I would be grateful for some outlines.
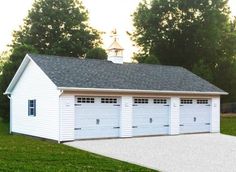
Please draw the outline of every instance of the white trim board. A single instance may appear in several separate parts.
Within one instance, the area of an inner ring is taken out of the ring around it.
[[[58,87],[59,90],[68,91],[89,91],[106,92],[122,92],[139,93],[158,93],[175,94],[188,94],[209,95],[228,95],[228,93],[226,92],[209,92],[191,91],[179,91],[161,90],[144,90],[126,89],[115,89],[97,88],[87,88],[69,87]]]

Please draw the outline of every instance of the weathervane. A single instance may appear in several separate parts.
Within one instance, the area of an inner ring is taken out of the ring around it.
[[[116,41],[118,37],[117,31],[115,27],[111,32],[111,33],[110,37],[114,38],[114,41]]]

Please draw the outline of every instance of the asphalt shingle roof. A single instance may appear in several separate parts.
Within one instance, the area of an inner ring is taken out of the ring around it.
[[[29,54],[29,55],[54,83],[58,87],[67,87],[90,88],[117,89],[151,90],[168,91],[183,91],[206,92],[225,92],[210,83],[187,70],[181,67],[160,65],[138,64],[127,63],[123,64],[117,64],[104,60],[86,59],[82,59],[71,57],[66,57],[43,55]]]

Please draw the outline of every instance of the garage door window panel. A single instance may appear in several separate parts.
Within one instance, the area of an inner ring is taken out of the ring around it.
[[[200,99],[198,101],[197,99],[197,104],[208,104],[208,100]]]
[[[116,104],[117,102],[117,98],[101,98],[101,103],[112,104]]]
[[[193,104],[193,100],[191,99],[181,99],[181,104]]]
[[[134,101],[135,104],[148,104],[148,99],[144,98],[135,98]]]
[[[156,104],[167,104],[167,99],[153,99],[153,103]]]
[[[91,97],[78,97],[77,99],[77,103],[95,103],[95,99]]]

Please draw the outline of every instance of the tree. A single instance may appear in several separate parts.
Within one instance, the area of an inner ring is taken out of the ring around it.
[[[7,51],[3,51],[0,55],[0,77],[2,73],[2,69],[4,65],[4,64],[8,59],[9,55]]]
[[[14,32],[13,47],[24,44],[31,45],[41,54],[61,55],[68,56],[84,56],[87,51],[92,48],[99,45],[101,42],[99,35],[99,32],[92,28],[88,24],[88,13],[85,9],[80,0],[36,0],[32,8],[29,12],[28,16],[24,19],[24,24],[19,31]]]
[[[221,47],[219,53],[218,51],[220,57],[215,65],[213,76],[214,80],[213,83],[215,84],[229,93],[229,96],[225,97],[224,95],[223,100],[222,98],[223,102],[235,102],[236,100],[236,51],[236,30],[231,30],[231,31],[225,34],[221,44],[220,47]]]
[[[154,56],[159,59],[161,64],[180,65],[192,70],[194,64],[198,62],[201,59],[210,63],[215,61],[217,57],[217,52],[219,49],[219,44],[223,35],[227,30],[227,26],[229,19],[228,15],[229,13],[226,0],[218,0],[214,1],[208,0],[201,0],[197,1],[191,0],[173,0],[169,1],[163,0],[151,0],[150,4],[146,1],[140,4],[133,16],[135,31],[132,36],[132,38],[141,49],[141,53]]]
[[[5,62],[2,70],[2,74],[0,77],[0,100],[0,113],[2,118],[6,121],[9,119],[9,99],[4,95],[3,94],[5,91],[15,73],[23,59],[28,52],[35,53],[37,53],[37,49],[36,51],[32,46],[27,45],[24,45],[20,46],[16,47],[18,48],[13,49],[10,56],[8,61]]]
[[[131,37],[132,39],[140,49],[138,53],[134,58],[139,62],[147,63],[148,59],[151,57],[157,58],[157,63],[168,65],[175,65],[182,66],[196,73],[202,77],[212,82],[226,91],[232,91],[232,88],[236,86],[228,79],[233,77],[232,70],[236,70],[233,60],[236,54],[236,40],[235,21],[230,22],[230,12],[227,4],[227,0],[167,0],[152,0],[146,1],[144,0],[133,14],[133,18],[135,30]],[[228,77],[223,77],[221,71],[227,73]],[[232,97],[228,99],[233,100]]]
[[[13,33],[13,40],[10,46],[10,55],[9,59],[2,68],[2,74],[0,77],[0,115],[6,120],[8,120],[9,114],[9,101],[3,94],[14,75],[26,53],[35,53],[68,56],[84,56],[87,51],[101,44],[100,33],[88,25],[88,13],[83,6],[80,0],[35,0],[32,8],[29,12],[27,17],[24,19],[24,23],[20,30]]]
[[[160,64],[160,62],[158,58],[154,55],[149,55],[141,53],[134,53],[134,58],[133,58],[134,60],[139,62],[140,63],[155,64]]]
[[[209,82],[213,82],[214,80],[213,76],[213,72],[209,67],[208,65],[204,64],[203,60],[198,60],[200,61],[195,64],[194,65],[192,71],[194,73],[209,81]]]
[[[103,48],[94,48],[92,49],[87,52],[85,57],[89,59],[99,59],[103,60],[107,59],[108,56],[106,52]]]

